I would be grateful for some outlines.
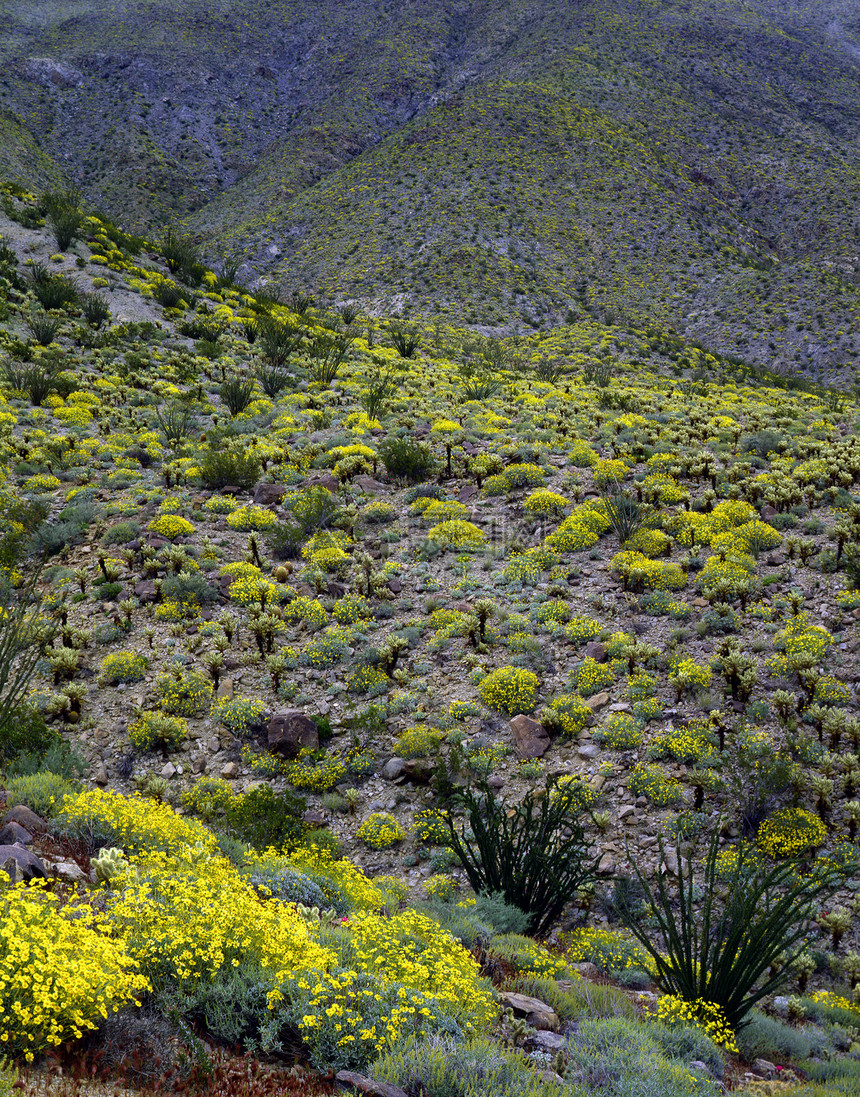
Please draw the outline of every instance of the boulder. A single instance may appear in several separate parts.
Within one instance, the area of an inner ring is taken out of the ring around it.
[[[610,702],[610,695],[606,690],[593,695],[585,700],[585,704],[593,713],[604,707]]]
[[[32,834],[45,833],[50,829],[47,823],[26,805],[20,804],[9,809],[2,818],[2,824],[16,823],[23,827]]]
[[[366,474],[360,474],[354,478],[353,483],[363,491],[367,493],[374,493],[384,490],[385,485],[374,478]]]
[[[502,1005],[511,1009],[516,1016],[524,1017],[531,1026],[539,1030],[546,1031],[558,1032],[560,1027],[559,1018],[549,1005],[533,997],[512,992],[501,992],[500,997]]]
[[[33,840],[32,834],[21,825],[13,821],[5,824],[0,830],[0,845],[13,845],[18,844],[24,846],[31,844]]]
[[[0,870],[4,871],[14,882],[36,878],[47,878],[47,871],[45,865],[39,857],[22,846],[14,845],[0,845]]]
[[[339,1087],[343,1089],[351,1089],[371,1097],[408,1097],[407,1092],[395,1085],[383,1082],[379,1082],[351,1071],[341,1070],[336,1074],[335,1079]]]
[[[542,724],[528,716],[521,714],[514,717],[510,722],[510,727],[513,734],[517,752],[520,758],[538,758],[543,756],[549,748],[551,742],[549,734]]]
[[[605,662],[608,654],[606,645],[597,641],[592,641],[585,645],[584,654],[585,657],[589,657],[600,663]]]
[[[267,724],[267,740],[269,749],[288,758],[295,758],[304,747],[314,751],[319,750],[319,737],[316,723],[300,710],[288,710],[284,713],[272,715]]]
[[[253,501],[256,505],[265,506],[273,506],[278,504],[288,490],[287,485],[275,483],[258,483],[254,489],[253,496]]]
[[[392,782],[397,781],[403,778],[405,773],[405,764],[404,760],[398,757],[392,757],[385,764],[382,770],[382,775],[384,779]]]
[[[537,1031],[526,1039],[525,1043],[527,1048],[551,1053],[561,1050],[565,1045],[566,1041],[564,1037],[556,1033],[548,1031]]]

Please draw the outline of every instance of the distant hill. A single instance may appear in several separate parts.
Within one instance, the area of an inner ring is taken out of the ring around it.
[[[244,259],[243,276],[314,288],[333,300],[356,299],[366,308],[435,314],[497,331],[540,329],[580,317],[664,327],[750,361],[827,378],[850,376],[857,350],[860,179],[855,156],[860,133],[860,12],[847,2],[561,0],[391,3],[382,0],[234,2],[156,1],[110,5],[32,3],[2,3],[0,103],[13,114],[20,147],[38,144],[46,183],[59,167],[91,204],[143,231],[183,218],[210,262],[234,252]],[[22,177],[21,151],[0,141],[0,176]]]

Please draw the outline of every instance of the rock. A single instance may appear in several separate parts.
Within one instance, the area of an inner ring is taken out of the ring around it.
[[[459,502],[466,503],[477,495],[477,487],[472,484],[465,484],[460,490],[457,497]]]
[[[613,855],[609,852],[605,852],[602,856],[598,865],[597,871],[598,875],[611,875],[615,869],[615,864]]]
[[[156,589],[154,580],[142,580],[137,582],[134,588],[134,592],[135,596],[141,605],[154,603],[156,599]]]
[[[487,780],[488,787],[498,790],[504,787],[506,783],[504,778],[498,775],[492,775]]]
[[[588,759],[593,759],[599,756],[601,752],[599,747],[593,743],[587,743],[578,747],[577,753],[581,758]]]
[[[607,705],[610,700],[610,694],[606,691],[602,691],[585,700],[586,706],[595,712]]]
[[[679,867],[677,853],[673,848],[664,848],[664,864],[667,872],[673,876],[677,876]]]
[[[401,579],[393,578],[388,581],[388,587],[389,591],[396,594],[402,592],[402,584]]]
[[[597,978],[600,973],[598,968],[594,963],[585,961],[568,965],[580,975],[585,978]]]
[[[228,762],[222,767],[220,775],[222,779],[231,779],[236,777],[238,773],[238,765],[234,762]]]
[[[350,1071],[342,1070],[337,1073],[335,1079],[338,1085],[343,1089],[350,1088],[373,1097],[408,1097],[407,1092],[395,1085],[383,1082],[377,1082],[370,1078]]]
[[[769,1078],[773,1076],[776,1072],[776,1066],[768,1060],[761,1058],[756,1058],[752,1064],[752,1070],[755,1074]]]
[[[558,1032],[560,1026],[559,1018],[549,1005],[533,997],[512,992],[501,992],[500,997],[503,1006],[510,1008],[518,1016],[524,1016],[530,1025],[538,1030]]]
[[[710,1071],[705,1063],[700,1060],[693,1060],[687,1065],[690,1069],[710,1076]]]
[[[589,657],[600,663],[605,662],[608,654],[606,645],[597,641],[591,641],[585,645],[584,653],[585,657]]]
[[[526,1047],[532,1050],[537,1050],[549,1052],[555,1052],[559,1050],[564,1046],[566,1042],[564,1037],[556,1033],[548,1031],[537,1031],[526,1039],[525,1043]]]
[[[319,737],[316,723],[301,710],[295,709],[271,716],[267,725],[267,738],[269,749],[290,759],[297,757],[301,749],[305,748],[315,751],[319,749]]]
[[[215,696],[217,701],[219,701],[232,698],[234,693],[234,680],[228,677],[220,680],[218,688]]]
[[[635,808],[631,805],[626,805],[618,810],[618,817],[619,821],[623,821],[628,817],[635,814]]]
[[[47,823],[26,805],[20,804],[9,809],[5,814],[2,820],[3,824],[17,823],[33,834],[44,833],[50,829]]]
[[[177,774],[177,768],[173,763],[168,761],[162,768],[161,773],[161,777],[169,780]]]
[[[302,817],[302,822],[309,827],[316,829],[327,827],[328,823],[324,816],[318,811],[309,810],[304,813]]]
[[[31,833],[19,824],[13,821],[5,824],[0,830],[0,845],[13,845],[18,844],[26,846],[32,843],[33,837]]]
[[[87,876],[79,866],[74,861],[62,861],[56,863],[53,867],[58,876],[62,879],[68,882],[73,883],[83,882],[88,880]]]
[[[385,490],[385,485],[374,478],[366,474],[361,474],[354,478],[353,483],[363,491],[369,493],[373,493]]]
[[[327,473],[320,475],[316,475],[307,479],[303,482],[302,486],[306,488],[320,486],[332,493],[337,493],[340,489],[340,482],[331,473]]]
[[[106,765],[102,762],[96,767],[93,779],[96,784],[103,786],[107,785],[109,778]]]
[[[403,778],[405,770],[405,764],[404,760],[398,757],[392,757],[384,766],[382,770],[382,775],[384,779],[393,782]]]
[[[258,505],[263,506],[273,506],[279,503],[288,490],[286,484],[270,483],[260,483],[256,485],[253,494],[253,502]]]
[[[22,846],[14,845],[0,845],[0,870],[4,871],[14,882],[48,877],[46,867],[40,858]]]
[[[417,759],[406,761],[404,767],[403,774],[411,783],[419,785],[428,785],[435,769],[429,760]]]
[[[510,727],[513,734],[517,752],[520,758],[541,758],[549,748],[551,742],[549,734],[542,724],[528,716],[521,714],[514,717],[510,722]]]

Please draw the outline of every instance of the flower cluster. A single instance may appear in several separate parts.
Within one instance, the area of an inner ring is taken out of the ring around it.
[[[604,720],[603,724],[594,731],[594,739],[603,746],[620,751],[634,750],[641,745],[643,738],[643,733],[631,714],[620,712],[611,714]]]
[[[36,1054],[97,1028],[108,1014],[131,1002],[150,985],[121,940],[112,938],[104,918],[83,902],[61,906],[59,897],[45,890],[40,880],[30,885],[19,884],[0,893],[0,1007],[3,1050],[32,1062]]]
[[[312,752],[304,748],[295,761],[284,767],[284,774],[293,787],[304,791],[320,793],[330,791],[347,776],[347,769],[341,760],[335,757],[316,758]]]
[[[150,522],[147,528],[154,533],[171,541],[181,536],[186,536],[194,532],[195,527],[186,519],[176,514],[162,514]]]
[[[450,831],[445,819],[444,813],[437,809],[431,808],[424,808],[415,813],[413,823],[412,832],[417,840],[429,845],[446,846],[450,839]]]
[[[769,816],[760,826],[756,840],[759,847],[773,859],[800,857],[823,843],[827,835],[827,828],[818,816],[802,808],[785,808]]]
[[[576,689],[582,697],[590,697],[614,682],[614,674],[610,666],[598,663],[594,658],[587,657],[571,673],[568,680],[570,687]]]
[[[580,645],[584,644],[591,640],[603,630],[603,626],[598,622],[592,619],[583,617],[573,617],[568,622],[565,629],[566,636],[573,644]]]
[[[394,817],[388,813],[382,812],[372,813],[359,827],[356,836],[371,848],[379,850],[388,848],[403,840],[406,835],[402,827]]]
[[[340,626],[330,626],[309,641],[301,650],[299,659],[302,665],[309,666],[318,669],[326,669],[335,665],[348,654],[351,636],[350,631]]]
[[[539,681],[534,672],[511,666],[505,666],[491,672],[480,682],[479,691],[482,700],[488,707],[500,710],[512,715],[532,712],[536,704]]]
[[[145,676],[148,660],[144,655],[131,651],[119,651],[105,657],[101,663],[101,680],[108,684],[128,683],[141,680]]]
[[[394,752],[399,756],[406,759],[411,759],[425,757],[438,751],[442,738],[442,733],[437,729],[422,725],[407,729],[399,735],[394,745]]]
[[[211,681],[201,672],[192,670],[187,672],[176,666],[172,671],[165,672],[156,679],[155,688],[160,704],[164,711],[170,714],[189,717],[197,715],[207,707],[211,700],[213,689]]]
[[[181,717],[167,716],[161,713],[150,713],[146,712],[141,714],[135,722],[131,724],[128,731],[129,740],[138,750],[148,750],[161,749],[166,751],[178,747],[187,736],[187,724]]]
[[[242,532],[265,530],[269,529],[277,525],[277,518],[273,511],[265,507],[252,504],[240,507],[230,512],[227,518],[227,524],[230,529]]]
[[[721,1006],[716,1003],[699,998],[691,1003],[675,995],[665,995],[658,1001],[657,1018],[661,1023],[670,1027],[675,1025],[696,1027],[705,1033],[714,1043],[728,1051],[738,1054],[734,1031],[729,1024]]]
[[[575,736],[584,728],[592,715],[592,711],[577,694],[561,694],[554,698],[542,713],[541,719],[550,725],[558,728],[566,735]]]
[[[524,509],[527,513],[535,515],[554,515],[559,514],[570,504],[564,496],[546,489],[542,489],[532,493],[524,502]]]
[[[326,611],[319,601],[305,596],[300,596],[288,604],[284,610],[284,618],[289,622],[302,622],[314,629],[322,628],[326,624],[328,617]]]
[[[352,624],[359,620],[374,619],[373,607],[366,597],[360,594],[352,592],[335,602],[332,608],[332,615],[339,624]]]
[[[258,721],[265,708],[264,702],[258,699],[238,697],[225,697],[215,703],[212,707],[212,716],[216,719],[235,736],[242,737],[247,735],[251,726]]]
[[[651,970],[649,956],[628,933],[615,931],[604,927],[586,927],[561,934],[559,941],[560,948],[567,961],[572,964],[586,962],[593,963],[602,970],[618,972],[630,969]]]
[[[472,547],[482,544],[485,540],[483,532],[473,523],[455,518],[454,520],[444,521],[432,527],[428,532],[428,539],[450,548]]]
[[[681,796],[681,785],[676,779],[669,776],[658,766],[650,765],[646,763],[639,763],[630,774],[629,786],[631,791],[637,796],[644,795],[655,807],[664,807],[678,802]]]

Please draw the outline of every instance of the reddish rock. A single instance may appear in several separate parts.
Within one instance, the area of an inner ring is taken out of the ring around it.
[[[16,823],[24,828],[32,834],[45,833],[50,829],[47,823],[27,806],[21,803],[9,809],[2,818],[2,824]]]
[[[589,657],[600,663],[605,662],[608,654],[606,645],[597,641],[591,641],[585,646],[584,653],[585,657]]]
[[[255,488],[253,494],[253,502],[258,505],[265,506],[272,506],[279,503],[288,490],[287,485],[275,483],[260,483]]]
[[[302,748],[306,748],[314,751],[319,749],[319,737],[316,723],[300,710],[289,710],[283,713],[274,715],[269,719],[267,727],[267,737],[269,749],[290,758],[296,758]]]
[[[509,723],[513,734],[518,755],[522,758],[538,758],[543,756],[550,747],[550,737],[546,729],[537,721],[525,715],[521,714],[513,718]]]

